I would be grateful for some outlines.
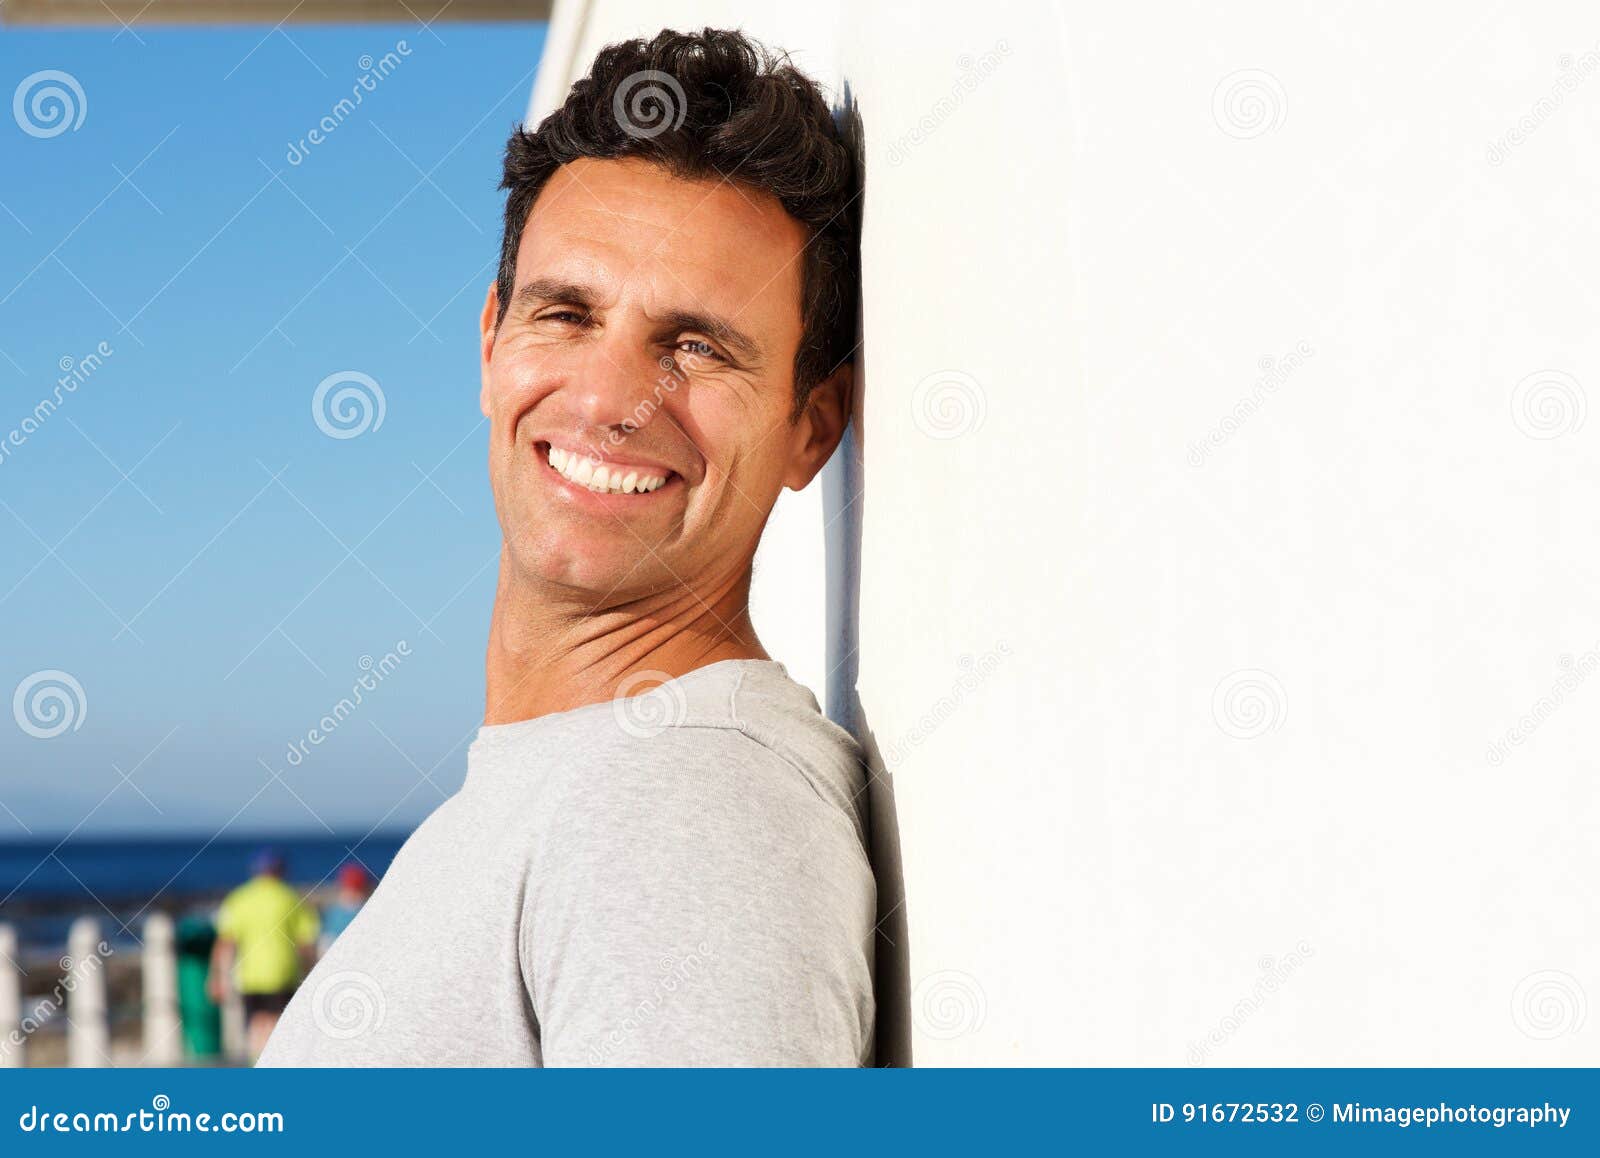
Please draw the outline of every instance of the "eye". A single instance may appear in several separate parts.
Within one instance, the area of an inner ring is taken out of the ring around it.
[[[720,362],[727,361],[709,342],[698,339],[685,339],[677,343],[676,349],[692,358]]]
[[[547,312],[539,316],[538,321],[555,321],[563,324],[578,325],[584,324],[588,321],[589,315],[583,312],[567,308],[559,308]]]

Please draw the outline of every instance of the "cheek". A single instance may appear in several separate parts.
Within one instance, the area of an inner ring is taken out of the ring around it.
[[[489,404],[491,424],[508,437],[514,436],[515,425],[525,413],[553,389],[555,380],[549,360],[533,352],[513,346],[497,352],[489,367]]]
[[[781,488],[786,442],[782,416],[739,407],[713,416],[703,416],[701,427],[706,436],[707,460],[707,481],[712,483],[718,494],[718,501],[736,520],[755,513],[752,503],[765,508]]]

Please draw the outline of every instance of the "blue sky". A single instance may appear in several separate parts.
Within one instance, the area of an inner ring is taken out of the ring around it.
[[[499,537],[488,492],[477,398],[476,320],[498,251],[500,150],[526,108],[545,31],[538,24],[343,27],[0,31],[0,269],[0,841],[79,830],[83,834],[408,828],[461,783],[466,745],[482,715],[482,654]],[[314,745],[304,740],[365,675],[361,706]],[[65,92],[68,121],[46,93]],[[323,117],[335,127],[308,142]]]

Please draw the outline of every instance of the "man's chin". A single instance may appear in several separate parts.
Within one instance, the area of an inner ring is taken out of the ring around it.
[[[597,605],[623,602],[652,588],[652,582],[664,568],[643,542],[619,529],[619,534],[592,533],[579,537],[553,536],[519,550],[513,546],[512,559],[515,570],[533,585],[592,596]]]

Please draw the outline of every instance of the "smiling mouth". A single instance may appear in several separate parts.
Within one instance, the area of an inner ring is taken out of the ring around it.
[[[624,464],[595,464],[589,457],[548,444],[542,444],[538,447],[550,468],[569,482],[598,494],[641,495],[652,493],[677,476],[675,472],[661,467]]]

